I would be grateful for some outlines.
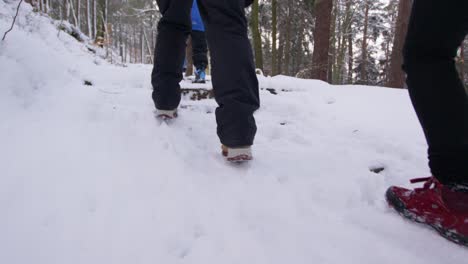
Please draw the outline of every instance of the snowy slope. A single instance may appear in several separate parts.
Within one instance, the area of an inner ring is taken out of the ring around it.
[[[390,184],[406,184],[409,178],[429,175],[425,153],[426,145],[405,91],[372,87],[331,86],[321,82],[284,77],[260,78],[262,107],[257,116],[259,129],[255,147],[255,160],[248,165],[234,166],[226,163],[219,155],[219,142],[215,134],[214,100],[183,101],[179,120],[169,125],[157,123],[154,118],[149,79],[151,67],[146,65],[112,66],[88,53],[84,46],[62,32],[59,36],[48,18],[32,13],[30,6],[24,5],[17,25],[0,47],[0,263],[20,264],[179,263],[208,264],[361,263],[462,264],[468,259],[468,251],[441,238],[431,230],[403,220],[386,206],[383,193]],[[15,4],[1,1],[0,6],[0,33],[9,27]],[[381,166],[386,168],[377,175],[368,169]],[[83,86],[84,80],[92,81],[93,86]],[[271,94],[266,88],[274,89],[278,94]]]

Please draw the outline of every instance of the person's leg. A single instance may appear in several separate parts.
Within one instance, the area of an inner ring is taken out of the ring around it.
[[[468,100],[462,83],[456,70],[454,58],[459,47],[468,31],[468,16],[466,12],[468,8],[468,0],[415,0],[407,36],[404,53],[404,69],[407,74],[407,83],[412,101],[426,136],[429,147],[429,153],[430,167],[434,176],[443,184],[455,187],[468,187]]]
[[[259,107],[260,103],[257,78],[254,65],[252,49],[247,34],[247,22],[244,9],[246,0],[197,0],[205,23],[207,36],[211,56],[212,80],[216,100],[219,105],[216,111],[216,116],[218,127],[218,135],[222,144],[231,148],[249,146],[253,144],[257,128],[253,114]]]
[[[468,7],[467,0],[414,0],[412,12],[404,53],[404,69],[407,73],[407,84],[413,104],[426,136],[429,147],[430,166],[434,177],[412,179],[412,183],[425,182],[422,188],[408,189],[403,187],[393,186],[386,191],[386,198],[389,205],[406,218],[432,227],[446,238],[456,243],[468,246],[468,225],[466,221],[468,217],[468,165],[467,132],[468,112],[467,97],[455,67],[454,59],[458,47],[466,34],[467,22],[465,12]]]
[[[159,22],[158,27],[158,33],[155,51],[154,67],[152,73],[153,98],[156,108],[160,110],[173,110],[177,108],[181,99],[179,82],[182,80],[182,71],[185,55],[186,39],[191,30],[191,24],[190,13],[192,4],[192,0],[157,0],[159,8],[163,16]]]
[[[208,59],[207,54],[208,50],[205,32],[196,30],[193,30],[191,34],[192,40],[192,56],[195,68],[198,70],[199,69],[205,70],[208,64]]]

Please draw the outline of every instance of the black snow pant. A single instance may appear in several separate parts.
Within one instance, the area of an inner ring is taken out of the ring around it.
[[[248,24],[245,15],[244,7],[249,0],[197,0],[205,24],[208,43],[211,55],[212,77],[215,98],[219,106],[216,110],[217,130],[221,143],[229,147],[252,146],[257,129],[253,113],[258,109],[260,104],[258,86],[252,50],[247,33]],[[181,98],[179,83],[182,79],[182,68],[185,54],[186,40],[191,30],[191,12],[192,0],[156,0],[163,15],[158,25],[158,34],[155,55],[155,61],[152,74],[153,98],[156,108],[162,110],[170,110],[178,108]]]
[[[404,69],[407,74],[407,83],[411,99],[425,134],[429,147],[429,163],[432,173],[441,183],[451,186],[468,187],[468,99],[462,82],[457,72],[454,58],[468,31],[468,0],[414,0],[404,52]]]
[[[208,50],[206,38],[206,35],[204,31],[192,30],[191,34],[192,42],[192,55],[193,63],[196,69],[201,69],[205,70],[208,65],[208,59],[207,54]]]

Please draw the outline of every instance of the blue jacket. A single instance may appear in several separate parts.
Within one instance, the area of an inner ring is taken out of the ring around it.
[[[201,31],[205,31],[205,28],[201,17],[197,3],[197,0],[193,0],[192,11],[191,10],[192,24],[192,30]]]

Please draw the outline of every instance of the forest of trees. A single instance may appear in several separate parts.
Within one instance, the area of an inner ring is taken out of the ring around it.
[[[404,75],[401,70],[402,58],[401,50],[403,45],[411,8],[412,0],[255,0],[253,6],[246,11],[250,22],[250,34],[257,67],[267,75],[285,75],[320,79],[333,84],[357,84],[386,86],[400,88],[404,86]],[[157,23],[160,17],[156,1],[144,0],[28,0],[35,5],[38,11],[45,13],[56,19],[68,22],[86,35],[96,44],[112,50],[109,54],[111,61],[126,63],[152,63],[157,30]],[[465,41],[457,59],[458,70],[468,85],[468,63],[464,63],[468,57],[468,41]]]

